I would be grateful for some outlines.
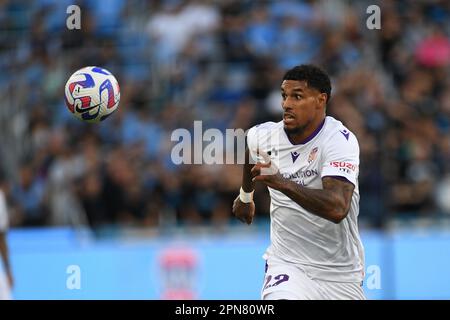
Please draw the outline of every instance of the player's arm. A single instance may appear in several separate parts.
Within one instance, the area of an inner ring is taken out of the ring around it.
[[[260,181],[268,186],[281,192],[308,211],[316,215],[335,223],[340,223],[347,215],[350,207],[354,186],[353,184],[342,177],[326,176],[322,178],[323,189],[312,189],[306,188],[282,176],[270,161],[267,155],[263,155],[267,159],[266,163],[258,163],[252,168],[251,173],[254,181]],[[266,171],[266,175],[262,170],[271,168]],[[267,174],[267,172],[277,172],[273,174]]]
[[[9,259],[9,255],[8,248],[6,240],[6,232],[4,232],[0,230],[0,253],[5,271],[8,278],[9,284],[11,288],[13,285],[13,280]]]
[[[349,211],[354,187],[353,183],[334,177],[323,177],[322,179],[323,189],[312,189],[306,188],[292,181],[282,178],[284,180],[277,184],[275,189],[279,190],[305,209],[312,213],[335,223],[340,223],[347,215]]]
[[[9,259],[9,255],[6,236],[8,228],[8,216],[6,202],[2,189],[0,187],[0,256],[3,263],[4,269],[8,278],[9,284],[12,289],[13,283],[13,278]],[[0,175],[0,183],[2,182]]]
[[[246,148],[245,157],[245,162],[243,166],[242,188],[245,192],[249,193],[254,191],[254,183],[252,180],[252,176],[251,171],[254,165],[250,163],[250,154],[248,148]]]
[[[255,206],[253,200],[250,201],[246,200],[247,203],[243,202],[240,193],[234,201],[232,211],[235,216],[240,220],[247,223],[247,224],[251,224],[254,216],[255,210]],[[252,180],[252,176],[251,171],[253,166],[250,162],[250,156],[248,148],[246,148],[245,157],[245,162],[243,168],[242,184],[242,188],[243,192],[250,194],[254,191],[254,183]]]

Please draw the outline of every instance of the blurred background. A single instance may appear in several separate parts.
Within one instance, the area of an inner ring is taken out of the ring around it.
[[[360,226],[367,257],[368,277],[381,274],[381,283],[366,281],[367,296],[374,299],[450,298],[450,92],[450,2],[445,0],[415,1],[337,1],[130,0],[84,1],[66,0],[0,0],[0,12],[0,186],[6,194],[10,226],[8,238],[14,280],[13,297],[19,299],[160,299],[177,298],[200,299],[258,299],[264,271],[261,256],[269,242],[269,197],[265,189],[256,190],[257,219],[251,227],[243,226],[231,216],[231,206],[241,184],[241,165],[173,165],[170,156],[172,148],[171,132],[178,128],[193,129],[193,120],[203,120],[203,128],[241,128],[245,130],[260,122],[281,120],[279,87],[284,70],[303,63],[317,63],[331,75],[333,91],[327,113],[341,120],[359,139],[361,151],[360,188]],[[75,119],[64,106],[64,83],[74,71],[93,64],[110,70],[121,84],[121,100],[118,112],[100,125],[89,125]],[[81,30],[66,29],[66,8],[73,3],[81,7]],[[66,288],[67,266],[80,266],[83,288],[73,290]],[[381,29],[367,29],[368,7],[375,4],[381,8]]]

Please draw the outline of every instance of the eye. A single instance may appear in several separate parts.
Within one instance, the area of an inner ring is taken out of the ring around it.
[[[298,100],[302,99],[302,96],[300,95],[295,95],[295,98]]]
[[[285,100],[287,96],[285,93],[281,93],[282,99]]]

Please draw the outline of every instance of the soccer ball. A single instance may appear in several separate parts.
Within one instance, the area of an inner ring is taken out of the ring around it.
[[[70,76],[65,86],[65,101],[67,106],[71,113],[79,119],[88,122],[96,123],[104,120],[112,114],[118,107],[120,99],[120,90],[118,82],[112,73],[102,68],[94,66],[89,66],[78,70]]]

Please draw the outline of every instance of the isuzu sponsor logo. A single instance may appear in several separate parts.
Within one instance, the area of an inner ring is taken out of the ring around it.
[[[334,162],[330,162],[330,164],[332,167],[341,168],[350,169],[348,170],[356,171],[357,167],[357,166],[351,163],[347,162],[332,161]]]

